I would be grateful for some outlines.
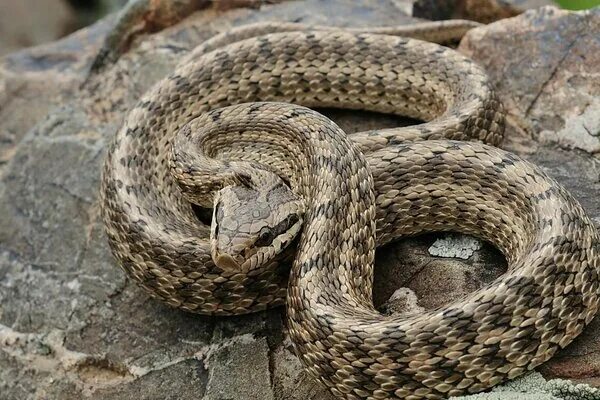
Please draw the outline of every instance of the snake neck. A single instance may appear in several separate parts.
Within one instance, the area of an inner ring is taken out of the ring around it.
[[[214,208],[212,234],[213,260],[225,269],[253,269],[283,252],[299,231],[302,215],[307,210],[304,220],[304,237],[318,236],[322,238],[320,246],[306,246],[307,241],[301,238],[299,251],[307,256],[302,258],[315,265],[330,264],[351,271],[356,266],[350,264],[350,260],[360,260],[360,265],[371,266],[374,255],[375,205],[372,178],[365,158],[353,145],[342,130],[330,120],[309,109],[284,103],[255,103],[229,107],[209,112],[187,124],[173,141],[171,165],[173,174],[187,198],[200,205]],[[356,243],[349,233],[361,231],[364,243]],[[271,155],[263,160],[267,165],[258,163],[261,154]]]

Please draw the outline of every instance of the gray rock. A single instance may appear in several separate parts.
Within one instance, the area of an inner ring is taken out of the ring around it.
[[[418,298],[414,292],[410,288],[402,287],[395,290],[389,298],[380,308],[383,313],[391,315],[413,315],[419,313],[425,312],[425,308],[421,307],[418,302]]]
[[[422,307],[428,311],[457,300],[489,283],[506,271],[506,262],[500,252],[487,243],[483,243],[480,250],[475,251],[468,259],[450,258],[443,258],[431,255],[429,249],[440,239],[446,237],[436,234],[428,234],[413,238],[408,238],[382,249],[376,253],[376,261],[373,293],[375,306],[384,311],[396,312],[405,304],[411,309],[416,309],[415,306]],[[473,242],[474,238],[462,235],[454,235],[461,241]],[[409,288],[410,292],[404,291],[398,292],[398,288]],[[398,302],[394,301],[394,294],[401,295]],[[417,305],[412,298],[413,293],[418,298]],[[448,249],[453,252],[460,249]]]
[[[583,384],[576,385],[569,381],[560,379],[545,380],[541,374],[534,372],[525,375],[503,385],[493,388],[490,392],[460,397],[452,397],[451,400],[594,400],[600,398],[600,390]]]
[[[256,339],[250,334],[246,334],[219,343],[215,349],[211,349],[205,358],[205,365],[208,369],[209,374],[206,393],[204,399],[209,400],[242,399],[261,399],[270,400],[274,399],[268,360],[269,350],[265,337]]]
[[[65,0],[23,0],[19,1],[0,1],[0,56],[24,47],[32,46],[55,40],[71,31],[76,21],[76,16],[70,4]]]
[[[416,0],[412,9],[412,15],[416,17],[431,20],[466,19],[477,21],[483,23],[488,23],[518,15],[526,10],[554,4],[551,0]]]

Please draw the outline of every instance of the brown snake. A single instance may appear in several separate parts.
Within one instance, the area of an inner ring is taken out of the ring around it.
[[[190,55],[173,74],[156,85],[129,114],[109,150],[102,180],[103,215],[111,247],[124,270],[152,295],[182,309],[203,314],[230,315],[256,311],[285,303],[289,271],[276,266],[296,251],[287,294],[288,327],[298,355],[311,374],[327,384],[335,395],[351,399],[368,398],[436,399],[480,391],[537,366],[574,339],[595,314],[598,308],[598,234],[578,203],[563,188],[530,163],[489,145],[455,141],[474,139],[497,145],[503,134],[504,116],[482,69],[455,51],[433,44],[386,34],[302,29],[298,26],[272,24],[241,28],[208,42]],[[449,230],[475,235],[496,245],[508,259],[509,271],[485,288],[442,308],[417,315],[383,316],[372,307],[371,296],[374,247],[406,235]],[[306,108],[277,103],[234,104],[282,100],[311,107],[334,107],[392,113],[430,122],[414,126],[345,135],[328,119]],[[215,204],[212,228],[199,220],[189,200],[207,209]],[[304,224],[296,250],[289,245]],[[263,35],[280,29],[288,32]]]

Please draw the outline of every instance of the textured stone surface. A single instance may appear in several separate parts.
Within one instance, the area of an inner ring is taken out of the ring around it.
[[[493,388],[490,392],[450,399],[473,400],[597,400],[600,396],[600,390],[583,384],[575,385],[571,382],[560,379],[546,380],[538,372],[529,373],[506,384]]]
[[[416,17],[432,20],[443,20],[456,18],[473,20],[483,23],[488,23],[517,15],[528,9],[534,9],[542,6],[555,4],[550,0],[418,0],[413,4],[412,15]]]
[[[429,250],[438,239],[445,238],[445,235],[429,234],[414,238],[409,238],[381,249],[376,255],[376,266],[374,286],[374,303],[376,307],[388,308],[384,304],[388,298],[392,297],[398,287],[408,287],[418,298],[417,305],[426,309],[433,309],[455,300],[491,282],[506,270],[506,264],[504,259],[498,251],[488,244],[484,243],[481,250],[474,252],[472,256],[465,260],[432,256]],[[401,298],[407,299],[408,304],[412,302],[410,294],[404,294]],[[468,238],[464,236],[454,235],[453,237]]]
[[[117,268],[107,246],[99,218],[98,195],[99,176],[105,147],[127,111],[150,85],[172,70],[178,58],[205,39],[232,26],[262,20],[281,20],[336,25],[388,25],[411,21],[401,12],[408,4],[392,0],[330,1],[288,2],[256,10],[201,11],[163,32],[138,38],[130,50],[116,65],[83,85],[86,70],[111,20],[107,20],[54,44],[13,54],[0,60],[0,387],[1,399],[60,398],[134,399],[141,398],[276,399],[331,399],[328,393],[304,373],[284,334],[283,309],[235,318],[211,318],[175,311],[151,299]],[[416,294],[416,307],[434,308],[495,279],[504,269],[504,261],[497,251],[485,245],[465,261],[430,256],[428,249],[439,236],[428,235],[403,241],[378,252],[375,298],[381,308],[391,295],[405,302]],[[568,151],[544,143],[529,157],[570,189],[600,224],[599,180],[600,161],[583,152]],[[556,362],[547,365],[543,373],[566,376],[574,374],[569,362],[590,366],[572,378],[593,383],[598,376],[597,321],[575,343],[559,354]],[[323,110],[349,131],[408,123],[400,119],[373,114]],[[492,74],[507,104],[517,104],[501,74]],[[523,147],[512,146],[525,155],[534,142],[528,138]],[[586,89],[589,75],[582,75],[577,84]],[[525,75],[530,65],[514,61]],[[540,97],[537,107],[553,100]],[[508,64],[512,53],[507,51],[503,56]],[[410,291],[397,291],[399,286],[408,286]],[[508,31],[504,40],[511,40],[513,33]],[[560,48],[562,35],[554,36]],[[519,79],[516,72],[505,79]],[[528,16],[533,22],[545,19]],[[561,75],[559,66],[553,76]]]
[[[546,143],[557,143],[564,147],[581,149],[591,153],[600,153],[600,49],[600,7],[584,12],[570,12],[551,7],[544,7],[537,11],[529,11],[520,16],[470,31],[461,43],[460,50],[482,64],[495,82],[503,102],[512,118],[513,129]]]

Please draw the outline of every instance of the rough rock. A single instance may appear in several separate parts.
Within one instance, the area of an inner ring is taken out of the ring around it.
[[[487,24],[498,20],[518,15],[526,10],[554,4],[551,0],[418,0],[413,4],[412,15],[416,17],[432,20],[461,19],[467,19],[476,21]]]
[[[171,71],[177,60],[206,38],[236,25],[265,20],[280,20],[335,25],[389,25],[412,21],[400,11],[408,4],[384,0],[308,0],[250,9],[201,11],[161,33],[139,37],[115,66],[84,83],[86,71],[112,20],[108,19],[54,44],[14,53],[0,60],[0,363],[0,391],[2,399],[69,398],[204,398],[330,399],[331,395],[304,372],[285,338],[282,309],[234,318],[212,318],[182,313],[151,299],[117,268],[107,246],[99,216],[98,197],[99,176],[105,148],[129,108],[156,81]],[[431,309],[486,284],[504,271],[505,262],[496,250],[485,244],[465,261],[434,257],[427,250],[440,236],[427,235],[384,248],[377,255],[375,301],[379,307],[401,286],[407,286],[418,297],[417,306]],[[567,187],[580,200],[590,215],[600,222],[599,182],[600,161],[583,152],[572,152],[543,142],[536,153],[527,155]],[[592,368],[598,357],[597,320],[576,343],[559,354],[556,362],[546,367],[556,375],[573,373],[565,363],[571,360],[590,366],[589,372],[573,377],[594,384],[598,369]],[[374,114],[323,110],[349,132],[404,123],[402,119]],[[507,88],[501,88],[502,97],[510,104],[516,104]],[[591,84],[583,74],[578,82],[582,91]],[[553,100],[539,97],[537,107]],[[522,62],[520,71],[527,71],[528,65]],[[511,51],[502,56],[510,60]],[[559,66],[553,76],[561,75]]]
[[[269,350],[266,338],[262,337],[258,339],[254,338],[252,334],[237,336],[230,343],[224,342],[218,344],[218,349],[211,352],[204,365],[208,370],[207,384],[204,400],[239,399],[243,398],[273,400],[274,395],[271,385],[271,380],[269,366]],[[238,376],[237,380],[229,384],[230,376]]]
[[[76,16],[66,0],[23,0],[19,1],[0,1],[0,56],[21,48],[36,45],[55,40],[72,30],[73,26],[76,22]]]
[[[584,12],[571,12],[552,7],[545,7],[538,10],[528,11],[520,16],[502,21],[470,31],[461,43],[460,50],[483,65],[496,84],[500,96],[511,117],[514,130],[545,143],[556,143],[567,148],[581,149],[592,154],[600,152],[600,57],[600,7]]]
[[[418,306],[430,310],[459,299],[489,283],[506,271],[506,263],[499,251],[486,243],[481,243],[481,250],[475,251],[469,259],[449,258],[431,255],[429,250],[439,239],[446,240],[446,235],[427,234],[414,238],[409,238],[377,251],[373,294],[375,306],[383,310],[398,308],[397,304],[387,304],[396,296],[401,294],[400,303],[413,303],[410,293],[397,293],[397,289],[402,287],[409,288],[416,296],[418,300],[411,308]],[[473,238],[460,235],[452,235],[462,241],[473,241]]]
[[[493,388],[490,392],[467,396],[452,398],[454,400],[557,400],[597,400],[600,396],[600,390],[583,384],[576,385],[566,380],[559,379],[545,380],[541,374],[533,372],[516,379],[503,385]]]
[[[383,305],[379,307],[380,311],[385,314],[392,315],[410,315],[425,312],[425,308],[418,304],[418,298],[414,291],[406,287],[401,287],[396,289]]]

